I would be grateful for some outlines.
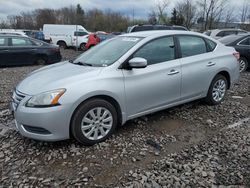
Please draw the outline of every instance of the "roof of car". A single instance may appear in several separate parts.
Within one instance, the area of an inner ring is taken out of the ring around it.
[[[122,36],[137,37],[141,37],[158,36],[165,35],[182,34],[187,34],[202,35],[196,32],[187,31],[175,30],[153,30],[151,31],[143,31],[130,33],[121,35]],[[204,36],[203,34],[202,36]]]

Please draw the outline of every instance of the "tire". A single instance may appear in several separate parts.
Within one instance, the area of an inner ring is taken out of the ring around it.
[[[86,51],[86,46],[85,48],[86,43],[82,43],[80,46],[80,50],[85,51]]]
[[[71,132],[75,139],[82,144],[88,146],[101,142],[105,140],[112,135],[116,128],[118,123],[117,111],[113,105],[107,101],[102,99],[94,99],[87,101],[78,107],[72,118],[71,125]],[[99,112],[99,118],[97,118],[98,116],[98,110]]]
[[[206,101],[209,105],[217,105],[221,103],[224,100],[228,86],[228,82],[225,76],[219,74],[215,76],[211,83],[207,94]]]
[[[246,58],[242,57],[239,59],[239,65],[240,63],[239,67],[240,65],[240,72],[243,72],[247,70],[248,66],[248,62]]]
[[[59,45],[60,48],[62,49],[66,49],[67,47],[66,43],[64,41],[60,41],[56,44]]]
[[[35,62],[36,65],[45,65],[47,62],[47,58],[44,56],[38,56]]]

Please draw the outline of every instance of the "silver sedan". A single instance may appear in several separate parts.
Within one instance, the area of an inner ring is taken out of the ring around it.
[[[157,31],[137,32],[116,37],[99,44],[78,57],[73,61],[67,61],[44,67],[33,72],[17,85],[13,94],[13,101],[11,105],[14,113],[17,128],[23,136],[39,140],[54,141],[68,139],[72,136],[82,144],[91,145],[105,140],[115,131],[116,127],[124,124],[128,120],[174,106],[198,99],[205,99],[209,105],[216,105],[221,103],[225,97],[227,90],[239,79],[239,65],[238,61],[239,55],[233,48],[227,47],[207,36],[192,32],[170,30],[172,31]]]

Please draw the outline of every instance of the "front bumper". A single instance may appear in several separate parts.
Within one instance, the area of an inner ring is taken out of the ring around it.
[[[46,108],[30,108],[20,104],[14,112],[15,121],[17,129],[18,129],[19,133],[25,137],[31,138],[36,140],[49,141],[57,141],[71,138],[70,137],[69,131],[70,127],[70,118],[67,114],[68,109],[63,106],[58,106]]]

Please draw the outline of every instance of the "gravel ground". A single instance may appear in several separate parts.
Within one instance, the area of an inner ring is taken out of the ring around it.
[[[0,187],[63,187],[67,186],[72,187],[178,187],[250,187],[250,124],[249,120],[250,114],[250,72],[243,73],[239,83],[229,92],[224,102],[217,106],[208,106],[201,101],[197,101],[146,116],[128,122],[122,127],[107,141],[91,147],[85,147],[72,140],[51,143],[34,141],[20,136],[15,129],[13,118],[8,109],[8,105],[13,87],[30,72],[41,66],[25,66],[27,67],[0,68]],[[63,59],[72,59],[81,52],[75,52],[71,50],[63,50]]]

